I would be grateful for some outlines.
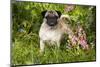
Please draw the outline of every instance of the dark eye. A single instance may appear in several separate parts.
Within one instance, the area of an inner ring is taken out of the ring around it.
[[[45,18],[47,19],[47,15]]]

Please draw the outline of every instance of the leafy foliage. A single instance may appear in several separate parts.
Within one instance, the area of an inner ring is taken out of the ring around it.
[[[76,5],[74,10],[73,10],[69,12],[65,11],[65,7],[63,7],[67,4],[58,4],[46,3],[42,3],[24,2],[14,2],[16,3],[12,3],[12,46],[12,50],[11,57],[12,55],[12,60],[11,60],[13,65],[28,64],[43,64],[54,63],[71,62],[88,61],[92,61],[96,60],[95,56],[96,54],[95,50],[96,32],[96,7],[94,6],[86,6]],[[74,26],[78,26],[78,24],[82,25],[85,31],[86,31],[88,43],[90,47],[91,48],[87,51],[81,50],[83,49],[76,47],[78,48],[66,48],[66,45],[67,43],[60,47],[64,49],[58,50],[53,47],[51,47],[45,46],[47,47],[44,55],[42,57],[39,53],[39,39],[38,32],[43,19],[41,15],[41,12],[45,10],[58,10],[62,12],[62,14],[66,14],[70,15],[71,19],[72,22],[70,23],[73,29],[76,27]]]

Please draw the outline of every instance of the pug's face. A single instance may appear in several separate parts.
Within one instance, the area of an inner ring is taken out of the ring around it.
[[[58,24],[58,19],[60,18],[61,14],[61,12],[57,11],[49,10],[51,11],[43,11],[42,13],[43,17],[47,20],[44,21],[48,24],[46,25],[53,26],[54,26]]]

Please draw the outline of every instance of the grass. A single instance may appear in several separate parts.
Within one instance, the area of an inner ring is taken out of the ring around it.
[[[11,59],[12,65],[20,65],[35,64],[46,64],[59,63],[63,63],[67,62],[66,63],[72,62],[76,62],[91,61],[95,61],[96,59],[96,54],[95,47],[91,48],[90,46],[90,49],[86,51],[81,49],[82,48],[66,48],[66,44],[63,44],[65,45],[60,47],[63,49],[56,49],[56,48],[52,46],[53,47],[47,46],[46,46],[44,55],[41,55],[39,52],[39,38],[37,34],[32,33],[28,34],[22,33],[17,33],[17,35],[15,37],[14,42],[13,40],[11,47],[12,45],[12,50],[11,48],[12,54],[11,52],[12,61]]]

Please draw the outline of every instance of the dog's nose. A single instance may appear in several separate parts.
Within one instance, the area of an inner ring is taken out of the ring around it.
[[[52,21],[51,25],[55,24],[53,23]]]
[[[51,26],[55,26],[56,24],[52,22],[53,23],[48,24]]]

